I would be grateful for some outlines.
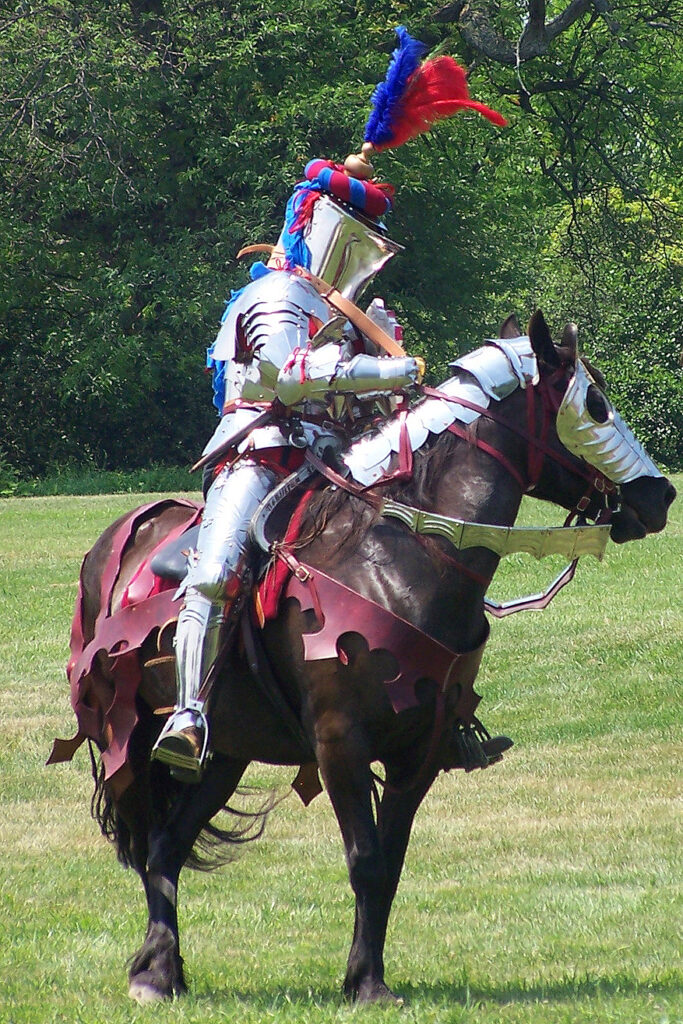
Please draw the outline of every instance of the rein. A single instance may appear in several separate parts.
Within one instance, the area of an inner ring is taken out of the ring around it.
[[[473,437],[461,428],[454,429],[455,423],[449,426],[449,431],[459,436],[495,457],[521,485],[524,492],[528,492],[535,487],[541,475],[544,457],[548,457],[575,476],[579,476],[591,485],[591,489],[604,493],[610,493],[615,490],[615,485],[600,472],[589,467],[574,464],[560,452],[548,445],[546,440],[552,412],[556,413],[560,403],[554,400],[548,384],[559,378],[559,370],[541,388],[538,384],[527,388],[527,421],[529,429],[512,422],[495,409],[482,406],[461,396],[452,396],[424,384],[421,389],[427,396],[464,407],[502,425],[526,441],[529,446],[528,471],[528,480],[524,481],[522,475],[503,454],[478,438]],[[537,388],[541,395],[543,414],[540,438],[535,435],[535,396]]]
[[[371,505],[379,514],[398,518],[417,536],[432,533],[443,535],[458,549],[477,546],[486,547],[500,556],[518,551],[529,553],[538,558],[551,554],[563,554],[570,558],[570,563],[544,592],[503,603],[484,598],[486,610],[495,617],[504,617],[517,611],[544,609],[562,588],[573,579],[580,555],[589,553],[601,560],[608,537],[610,512],[606,502],[594,525],[590,526],[580,519],[596,491],[604,495],[614,492],[615,485],[592,467],[574,463],[546,443],[552,416],[557,413],[561,401],[554,394],[550,386],[560,379],[562,371],[558,370],[541,383],[527,388],[527,429],[511,422],[495,409],[484,407],[461,396],[451,396],[429,386],[422,386],[421,391],[429,397],[461,405],[504,426],[525,440],[528,446],[527,480],[501,451],[456,424],[450,424],[448,430],[496,459],[518,483],[524,493],[532,493],[540,478],[545,458],[549,458],[573,475],[585,480],[589,486],[567,517],[563,526],[558,528],[521,528],[472,523],[413,508],[380,496],[371,489],[386,484],[398,474],[387,474],[368,486],[362,486],[342,476],[311,452],[306,452],[306,459],[312,467],[332,483]],[[451,558],[455,568],[487,587],[491,581]],[[536,393],[538,389],[542,405],[540,436],[536,436]],[[578,526],[570,526],[575,517],[579,519]]]

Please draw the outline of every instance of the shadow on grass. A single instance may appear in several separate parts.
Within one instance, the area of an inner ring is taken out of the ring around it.
[[[502,1005],[512,1003],[534,1003],[543,1001],[559,1003],[598,997],[625,996],[644,994],[679,996],[680,992],[680,982],[673,973],[648,981],[639,980],[629,976],[600,977],[582,976],[572,976],[556,980],[500,985],[481,986],[462,982],[401,986],[401,992],[407,1003],[416,1002],[473,1004],[482,1003],[496,1003]]]
[[[569,977],[555,981],[483,986],[469,984],[465,981],[413,985],[400,983],[393,989],[404,1001],[406,1006],[419,1005],[445,1006],[457,1004],[463,1007],[492,1003],[501,1005],[545,1002],[562,1003],[599,997],[630,996],[641,994],[672,998],[680,996],[680,981],[673,973],[650,981],[643,981],[627,976],[601,977]],[[236,1002],[255,1009],[273,1009],[286,1006],[319,1007],[352,1005],[342,996],[341,988],[328,985],[316,986],[314,982],[307,986],[297,985],[280,988],[276,986],[245,990],[224,988],[208,989],[190,987],[189,998],[194,1002]]]

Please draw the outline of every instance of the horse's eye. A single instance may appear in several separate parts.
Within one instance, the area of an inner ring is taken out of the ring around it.
[[[611,410],[609,403],[600,389],[592,383],[588,388],[586,396],[586,407],[589,414],[596,423],[604,423],[608,420]]]

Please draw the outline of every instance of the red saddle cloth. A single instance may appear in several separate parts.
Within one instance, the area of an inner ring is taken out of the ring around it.
[[[141,679],[140,649],[151,634],[177,618],[179,601],[174,600],[177,584],[158,578],[148,566],[158,548],[179,536],[200,518],[202,506],[192,501],[167,499],[137,508],[120,523],[112,539],[111,551],[101,574],[100,605],[91,640],[85,642],[82,581],[80,579],[72,625],[69,662],[66,669],[71,691],[71,702],[79,728],[70,740],[55,739],[47,764],[70,760],[85,739],[91,739],[99,746],[107,780],[117,777],[115,784],[124,788],[131,778],[127,763],[128,741],[137,721],[135,699]],[[139,527],[170,507],[186,510],[186,514],[139,566],[123,592],[118,608],[112,608],[112,595],[120,576],[123,558]],[[99,668],[99,654],[107,655],[111,660],[107,677]]]
[[[385,687],[394,711],[399,712],[418,705],[415,686],[420,679],[433,679],[444,694],[460,692],[454,714],[470,725],[480,699],[473,688],[489,632],[474,651],[456,653],[384,607],[352,590],[323,572],[297,560],[288,553],[299,535],[304,514],[314,488],[303,495],[293,515],[280,549],[281,557],[275,559],[255,592],[254,599],[256,614],[262,626],[277,615],[282,601],[292,597],[298,601],[303,611],[313,610],[320,625],[319,630],[303,635],[306,662],[338,657],[344,664],[347,655],[339,640],[349,633],[357,633],[367,641],[369,651],[385,651],[394,657],[397,669],[393,677],[385,679]]]
[[[78,730],[70,740],[55,739],[47,764],[68,761],[86,738],[99,745],[106,779],[121,792],[133,778],[127,759],[128,744],[137,720],[136,697],[142,678],[141,648],[152,635],[176,620],[181,604],[175,597],[177,586],[154,575],[149,564],[157,548],[138,567],[124,591],[118,607],[112,609],[112,594],[120,575],[123,557],[139,526],[168,506],[181,506],[187,512],[164,539],[163,545],[181,535],[201,517],[201,507],[194,502],[168,500],[138,508],[120,524],[112,540],[112,550],[102,574],[99,614],[89,643],[84,639],[83,596],[80,584],[72,626],[71,651],[67,672]],[[384,681],[393,712],[399,713],[417,705],[416,684],[423,679],[434,680],[457,718],[471,724],[479,698],[473,688],[487,638],[473,651],[455,653],[398,616],[311,566],[295,562],[295,570],[279,558],[254,595],[262,623],[276,614],[282,600],[294,598],[304,611],[313,609],[320,628],[303,635],[306,661],[337,659],[348,665],[345,637],[354,632],[365,640],[369,654],[378,651],[390,654],[396,672]],[[287,532],[287,542],[297,535],[308,496],[304,496]],[[106,675],[100,668],[100,654],[108,656]]]
[[[319,629],[303,634],[305,661],[339,658],[343,665],[348,663],[345,636],[355,633],[364,639],[370,653],[377,651],[387,652],[394,660],[396,673],[383,681],[393,710],[397,713],[419,705],[415,685],[421,680],[433,680],[444,695],[455,695],[451,703],[451,711],[465,723],[472,724],[480,698],[473,688],[488,637],[474,650],[466,652],[454,652],[430,636],[384,607],[352,590],[321,571],[304,563],[299,563],[295,571],[286,566],[287,577],[282,581],[280,600],[294,598],[304,611],[313,610],[320,625]],[[260,602],[256,594],[257,610]]]

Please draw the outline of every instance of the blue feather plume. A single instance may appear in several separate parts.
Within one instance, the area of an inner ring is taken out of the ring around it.
[[[421,60],[428,48],[424,43],[411,37],[405,27],[400,26],[395,30],[399,40],[399,45],[394,51],[384,80],[376,86],[371,99],[372,109],[365,128],[364,141],[379,145],[389,141],[392,136],[393,120],[399,109],[409,76],[419,67]]]

